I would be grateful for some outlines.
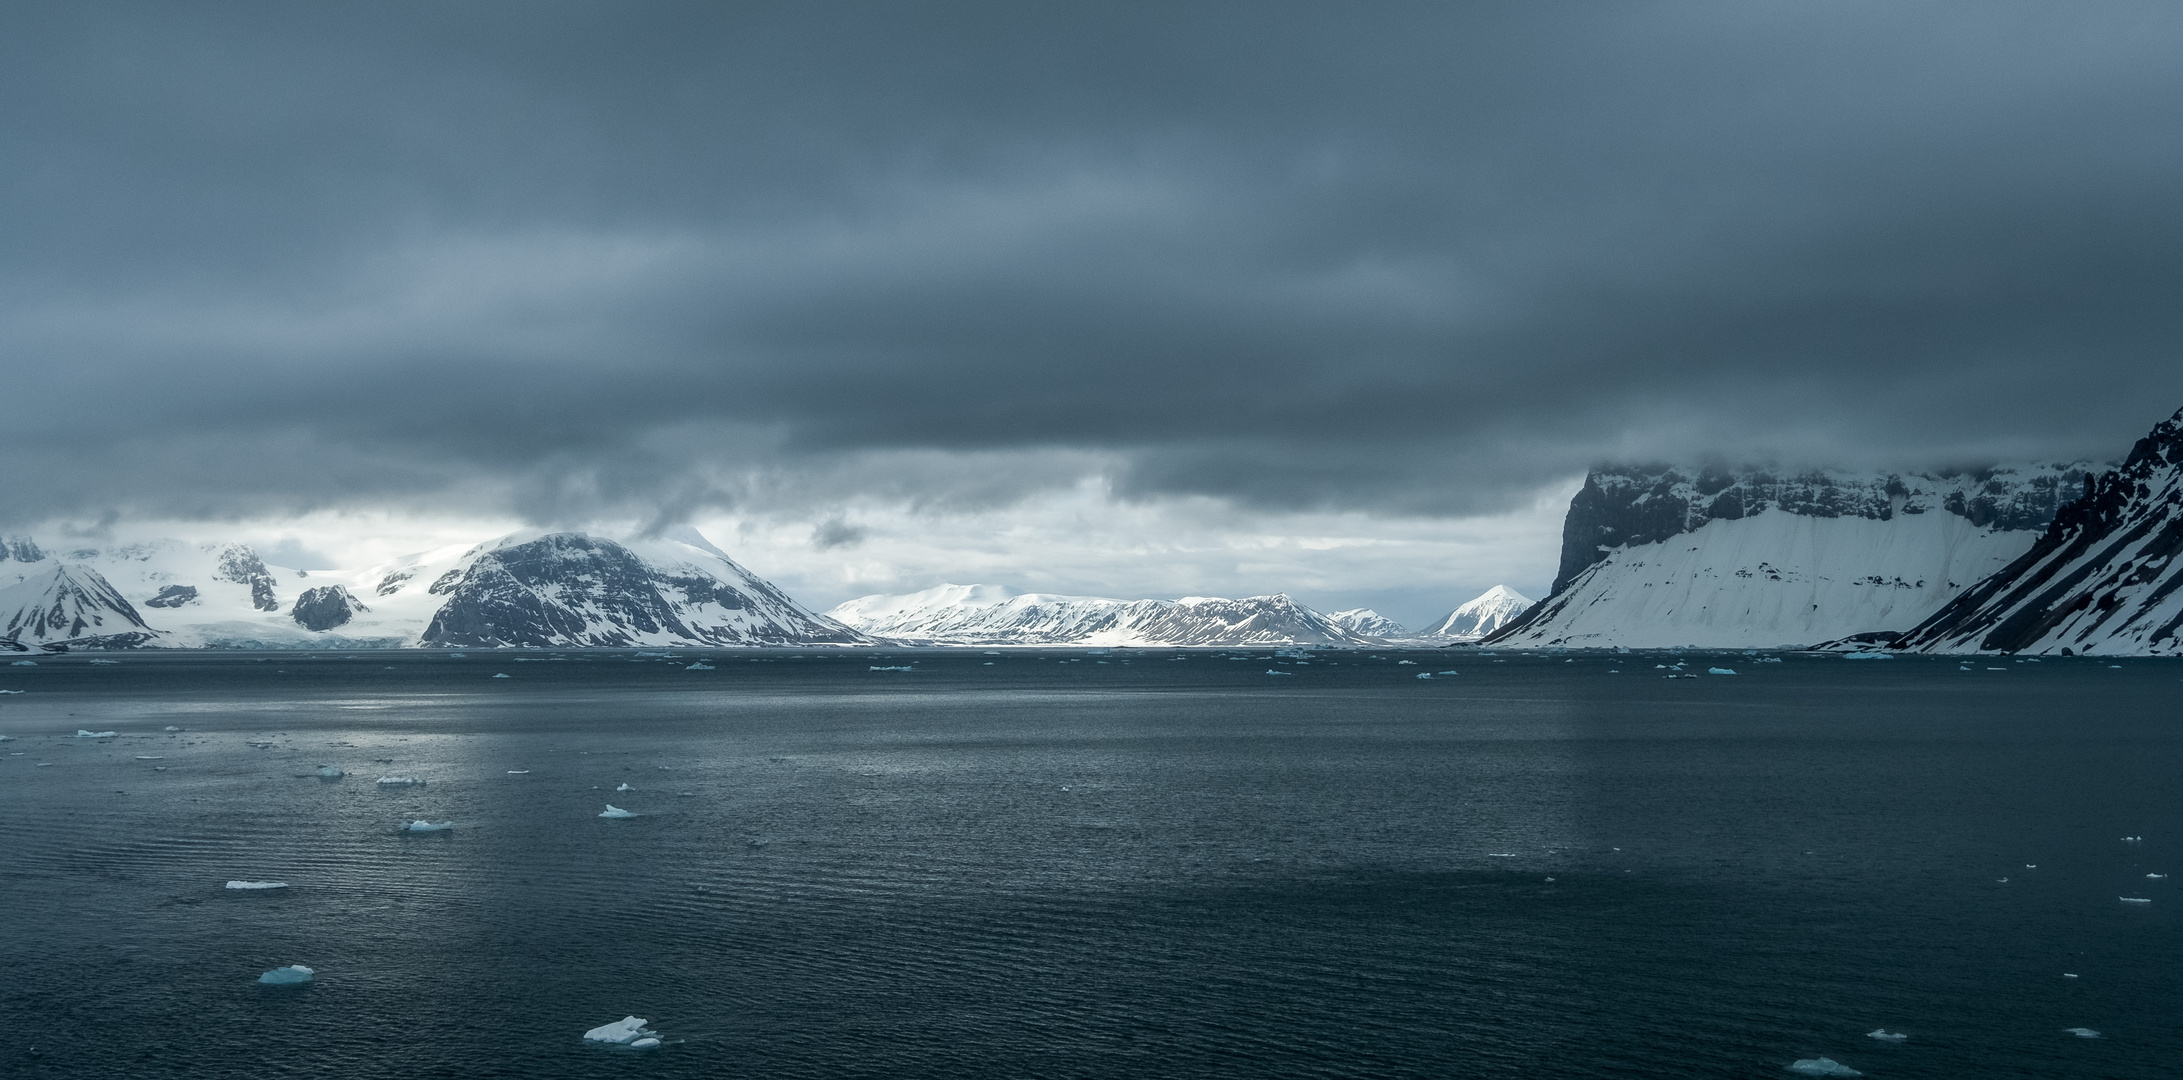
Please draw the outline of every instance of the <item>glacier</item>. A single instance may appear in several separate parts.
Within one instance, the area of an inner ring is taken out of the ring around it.
[[[1142,647],[1146,646],[1377,645],[1384,642],[1353,631],[1283,594],[1242,598],[1186,597],[1175,600],[1136,600],[1040,593],[1017,593],[1000,585],[942,585],[911,594],[863,596],[834,607],[827,616],[871,636],[918,645]]]

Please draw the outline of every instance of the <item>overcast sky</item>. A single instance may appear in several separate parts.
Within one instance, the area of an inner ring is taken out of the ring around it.
[[[515,525],[692,522],[812,603],[967,579],[1129,596],[1290,591],[1319,604],[1372,601],[1419,621],[1498,581],[1541,590],[1555,567],[1559,504],[1592,462],[1713,456],[1875,468],[2114,455],[2183,401],[2183,8],[2166,4],[1188,4],[430,3],[408,4],[5,4],[0,16],[0,523],[52,535],[105,528],[239,535],[339,562]]]

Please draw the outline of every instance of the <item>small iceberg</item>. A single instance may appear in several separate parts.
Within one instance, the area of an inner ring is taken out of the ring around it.
[[[627,792],[635,790],[632,786],[625,782],[614,789],[618,792]]]
[[[268,985],[298,985],[311,982],[316,970],[302,965],[290,965],[265,972],[258,977],[258,983]]]
[[[1899,1043],[1907,1040],[1908,1036],[1902,1033],[1891,1033],[1882,1028],[1867,1033],[1867,1037],[1877,1040],[1894,1043]]]
[[[701,660],[687,666],[684,670],[701,671],[707,671],[716,670],[716,666],[705,663]]]
[[[288,883],[279,881],[264,881],[230,880],[225,883],[225,888],[231,890],[263,890],[284,889],[289,887]]]
[[[2142,835],[2137,836],[2126,836],[2121,838],[2121,842],[2132,843],[2142,842]]]
[[[1734,669],[1721,667],[1710,667],[1708,670],[1709,674],[1718,676],[1722,675],[1733,676],[1738,674]]]
[[[1810,1059],[1799,1059],[1787,1067],[1791,1071],[1814,1076],[1860,1077],[1865,1074],[1826,1057]]]
[[[1434,677],[1432,673],[1428,672],[1420,672],[1415,677],[1420,680],[1430,680]]]
[[[77,738],[107,738],[116,737],[118,733],[114,731],[95,732],[85,729],[79,729],[74,736]]]
[[[490,678],[501,679],[510,678],[510,676],[505,673],[496,673]]]
[[[1459,672],[1454,670],[1439,671],[1435,674],[1443,676],[1454,676],[1459,675]]]
[[[149,761],[164,760],[164,755],[137,755],[134,760]]]
[[[120,663],[120,661],[108,659],[92,659],[87,662],[93,665],[115,665]]]
[[[2153,873],[2149,873],[2145,875],[2147,879],[2154,880],[2163,880],[2167,878],[2168,874]]]
[[[596,816],[603,818],[632,818],[638,815],[633,812],[607,804],[604,811]]]
[[[405,775],[380,776],[375,782],[379,785],[386,786],[421,786],[425,784],[425,780]]]
[[[413,832],[436,832],[452,830],[453,826],[452,821],[437,823],[433,823],[419,818],[402,827],[402,831]]]
[[[870,666],[869,670],[875,672],[890,671],[909,672],[914,669],[910,666]]]
[[[2124,903],[2137,904],[2149,904],[2153,902],[2150,898],[2138,898],[2123,896],[2119,896],[2117,899]]]
[[[12,661],[10,666],[38,666],[35,661],[25,660]]]
[[[345,777],[345,772],[338,767],[329,764],[320,766],[314,774],[321,779],[339,779]]]
[[[178,732],[182,730],[179,726],[169,725],[163,728],[162,730],[168,732]]]
[[[507,775],[528,775],[531,770],[507,770]]]
[[[640,1041],[649,1040],[654,1046],[658,1045],[656,1033],[647,1028],[648,1020],[630,1015],[619,1021],[597,1027],[584,1033],[583,1040],[622,1045],[634,1045]]]
[[[1274,669],[1267,669],[1265,674],[1271,676],[1293,676],[1294,672],[1287,672]]]
[[[2098,1039],[2103,1037],[2099,1031],[2083,1027],[2073,1027],[2062,1029],[2066,1032],[2080,1038],[2091,1039]]]

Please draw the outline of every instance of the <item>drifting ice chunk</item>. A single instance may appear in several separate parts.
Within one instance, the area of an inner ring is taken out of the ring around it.
[[[178,732],[183,730],[177,726],[170,725],[164,727],[163,730],[169,732]]]
[[[1737,675],[1736,671],[1730,668],[1718,667],[1709,667],[1709,674],[1714,675]]]
[[[418,832],[450,831],[453,827],[452,822],[433,823],[422,819],[418,819],[403,827],[403,831]]]
[[[527,775],[531,770],[507,770],[507,775]]]
[[[1433,677],[1432,673],[1426,672],[1422,672],[1414,676],[1418,679],[1423,680],[1431,680]]]
[[[2099,1031],[2083,1027],[2073,1027],[2062,1029],[2067,1033],[2086,1039],[2097,1039],[2103,1037]]]
[[[228,880],[225,885],[225,889],[236,890],[259,890],[282,889],[289,887],[287,882],[269,881]]]
[[[2169,875],[2156,873],[2149,873],[2145,875],[2147,879],[2158,880],[2165,880]]]
[[[103,738],[116,737],[118,732],[114,731],[94,732],[86,729],[79,729],[76,733],[75,738]]]
[[[1271,676],[1289,676],[1295,674],[1292,672],[1286,672],[1268,668],[1265,674]]]
[[[635,1040],[628,1044],[633,1049],[646,1049],[655,1048],[661,1045],[661,1041],[657,1037],[647,1036]]]
[[[1865,1075],[1860,1072],[1825,1057],[1811,1059],[1800,1059],[1788,1066],[1789,1070],[1808,1075],[1819,1076],[1857,1077]]]
[[[273,985],[297,985],[310,982],[315,974],[315,969],[301,965],[291,965],[264,972],[257,980],[260,984]]]
[[[1907,1040],[1907,1035],[1902,1033],[1891,1033],[1882,1028],[1868,1033],[1868,1038],[1889,1042],[1899,1043]]]
[[[115,665],[121,662],[109,659],[92,659],[87,662],[93,665]]]
[[[421,786],[426,782],[420,779],[404,775],[378,777],[375,783],[385,786]]]
[[[324,779],[338,779],[344,777],[346,773],[341,769],[330,764],[320,766],[316,771],[315,775]]]
[[[632,1044],[640,1039],[648,1038],[657,1034],[646,1027],[648,1020],[630,1015],[621,1020],[589,1030],[583,1036],[585,1040],[624,1045]]]
[[[2149,904],[2153,901],[2149,898],[2137,898],[2122,896],[2118,898],[2121,902],[2135,904]]]
[[[36,661],[24,660],[12,661],[10,666],[37,666]]]
[[[137,755],[134,760],[145,760],[149,761],[164,760],[164,755]]]
[[[684,670],[693,670],[704,671],[717,670],[714,665],[707,664],[700,660],[687,666]]]
[[[906,666],[870,666],[869,670],[874,672],[887,671],[911,672],[914,668]]]
[[[629,818],[639,816],[632,812],[607,804],[605,810],[596,816],[603,818]]]
[[[510,678],[510,676],[504,673],[496,673],[492,678],[500,679],[505,678]]]
[[[627,792],[635,790],[630,785],[624,782],[615,789],[618,792]]]

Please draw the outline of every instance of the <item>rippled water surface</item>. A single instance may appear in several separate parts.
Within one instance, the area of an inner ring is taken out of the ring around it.
[[[1692,657],[1742,674],[1663,679],[1670,658],[1391,653],[1284,657],[1120,652],[605,655],[235,654],[72,656],[1,668],[0,786],[0,1074],[33,1076],[664,1077],[1787,1077],[1791,1061],[1825,1055],[1874,1077],[2172,1077],[2183,1058],[2183,897],[2163,874],[2183,867],[2183,663],[1846,660]],[[653,1052],[583,1045],[582,1031],[630,1014],[648,1018],[667,1043]],[[258,973],[292,963],[318,970],[307,987],[260,987]],[[228,879],[287,881],[285,890],[227,891]],[[417,818],[455,823],[447,833],[398,833]]]

